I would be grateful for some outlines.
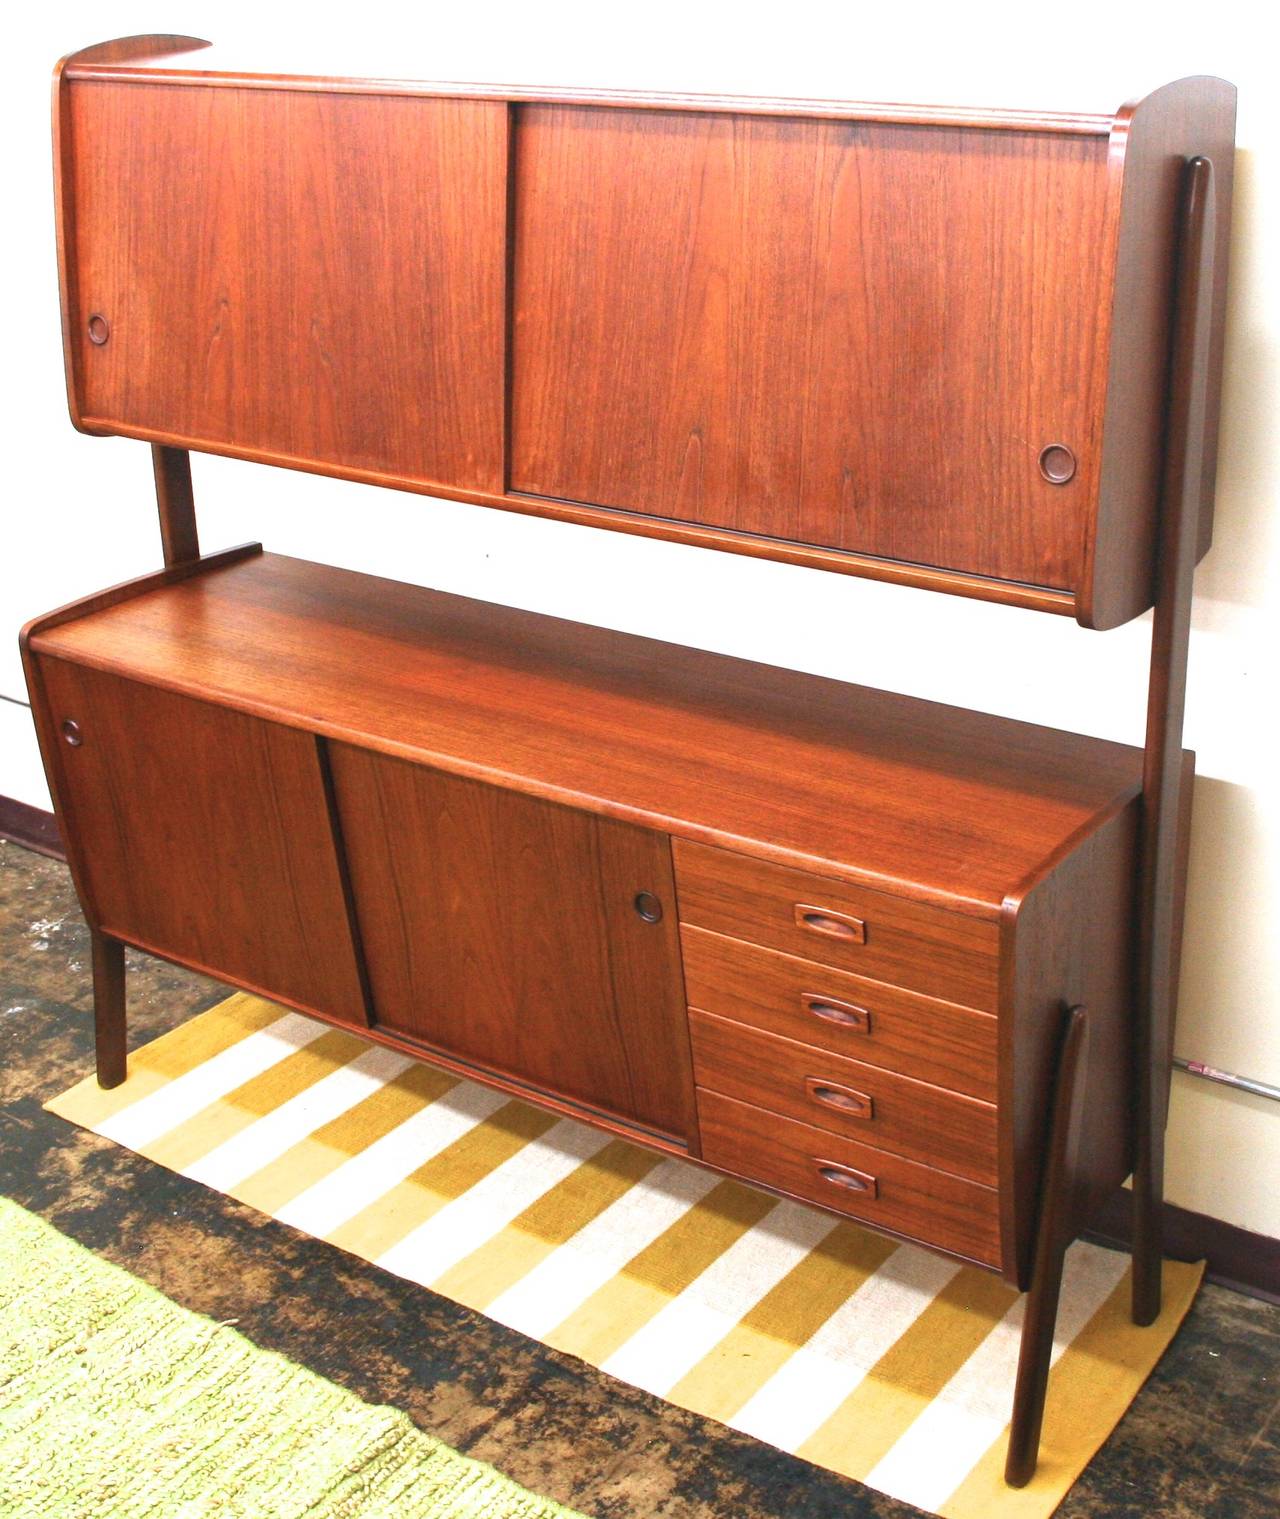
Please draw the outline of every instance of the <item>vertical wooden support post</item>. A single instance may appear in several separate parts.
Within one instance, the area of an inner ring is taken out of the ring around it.
[[[152,452],[155,486],[165,566],[180,564],[199,558],[199,549],[189,451],[162,445],[152,445]]]
[[[123,944],[91,927],[92,965],[97,1080],[101,1088],[115,1088],[127,1078],[127,1054],[126,983]],[[189,455],[186,450],[153,444],[152,458],[164,563],[170,567],[200,558]]]
[[[1065,1015],[1039,1200],[1030,1289],[1026,1299],[1005,1472],[1005,1481],[1015,1488],[1026,1485],[1036,1467],[1065,1253],[1074,1235],[1074,1193],[1088,1051],[1087,1010],[1075,1005]]]
[[[1172,346],[1160,547],[1151,652],[1145,756],[1136,1021],[1137,1100],[1133,1194],[1133,1320],[1142,1325],[1155,1321],[1161,1306],[1164,1139],[1171,1068],[1178,968],[1173,959],[1179,942],[1178,835],[1182,780],[1182,735],[1193,579],[1204,481],[1204,436],[1211,339],[1215,219],[1213,169],[1207,158],[1196,158],[1187,165],[1177,272],[1177,296]]]
[[[126,1079],[127,1065],[124,945],[92,928],[91,937],[97,1079],[99,1086],[108,1089],[118,1086]]]

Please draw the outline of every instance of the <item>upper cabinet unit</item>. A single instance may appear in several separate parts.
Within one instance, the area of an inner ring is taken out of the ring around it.
[[[1229,207],[1235,90],[1216,79],[1184,79],[1108,116],[530,90],[272,75],[242,68],[184,38],[140,58],[121,43],[75,55],[60,68],[61,237],[71,409],[81,426],[1071,614],[1089,626],[1113,627],[1151,606],[1181,188],[1191,156],[1211,157],[1217,204]],[[1217,397],[1228,228],[1225,209],[1215,223],[1208,397]],[[1209,546],[1217,430],[1215,400],[1205,426],[1200,553]]]

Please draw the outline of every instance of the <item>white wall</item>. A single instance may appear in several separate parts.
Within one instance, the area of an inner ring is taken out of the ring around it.
[[[307,7],[305,54],[291,20],[242,3],[135,5],[99,2],[33,9],[8,27],[4,139],[14,160],[6,199],[4,369],[8,478],[0,541],[0,696],[24,699],[15,632],[26,617],[158,563],[148,450],[140,443],[79,437],[66,420],[58,327],[47,120],[49,68],[60,53],[112,35],[171,30],[231,43],[295,71],[314,58],[329,71],[420,77],[1103,110],[1183,73],[1220,73],[1240,86],[1239,149],[1223,441],[1215,547],[1198,572],[1186,739],[1200,753],[1179,1052],[1280,1084],[1280,959],[1273,924],[1280,916],[1280,781],[1274,759],[1277,536],[1274,525],[1280,478],[1273,459],[1280,324],[1280,153],[1273,51],[1261,45],[1247,5],[1116,7],[1083,0],[1064,13],[1025,5],[827,7],[799,0],[768,4],[476,4],[466,7]],[[210,458],[196,458],[201,539],[207,549],[257,537],[274,549],[594,622],[1124,740],[1141,743],[1149,619],[1101,636],[1061,619]],[[1178,1203],[1280,1237],[1280,1107],[1176,1074],[1170,1138],[1170,1197]],[[47,806],[27,711],[0,700],[0,793]]]

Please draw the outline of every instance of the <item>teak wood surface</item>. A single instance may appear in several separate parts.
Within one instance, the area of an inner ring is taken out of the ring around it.
[[[995,1011],[998,980],[998,925],[934,908],[877,891],[867,891],[724,850],[678,839],[676,848],[682,922],[723,934],[733,935],[794,955],[808,955],[830,965],[988,1011]],[[861,926],[861,937],[826,931],[820,924],[850,919]]]
[[[73,54],[57,72],[59,238],[70,405],[76,425],[532,513],[1071,614],[1093,627],[1115,626],[1152,605],[1181,163],[1194,151],[1229,159],[1235,90],[1217,79],[1184,79],[1107,116],[546,90],[278,75],[240,65],[193,39],[151,38]],[[1220,370],[1230,166],[1220,174],[1212,365]],[[1201,499],[1200,552],[1210,542],[1212,491]],[[1216,454],[1216,398],[1205,417],[1207,456]]]
[[[76,833],[77,787],[58,745],[61,724],[78,719],[57,681],[64,667],[319,746],[304,837],[332,836],[331,902],[348,920],[332,941],[353,991],[345,1004],[322,986],[302,996],[209,948],[116,920],[116,935],[331,1018],[351,1020],[361,990],[374,1036],[697,1155],[678,929],[814,971],[802,993],[874,991],[869,1013],[959,1004],[939,1034],[968,1018],[978,1037],[964,1063],[995,1101],[999,1266],[1012,1281],[1026,1280],[1053,1036],[1064,985],[1090,1000],[1098,1050],[1113,1064],[1089,1087],[1082,1198],[1120,1184],[1130,1160],[1126,1102],[1130,931],[1141,753],[1127,748],[243,549],[117,589],[34,623],[25,640],[82,879],[95,880]],[[933,1210],[913,1203],[925,1176],[858,1215],[931,1243]],[[792,1167],[754,1179],[833,1208],[841,1195]],[[880,1093],[921,1081],[870,1043],[865,1053]],[[194,816],[216,804],[217,763],[191,773]],[[727,1060],[702,1071],[703,1087],[730,1099],[744,1091]],[[554,1058],[588,1006],[604,1019],[585,1048]],[[132,828],[150,838],[153,776],[133,792]],[[954,1146],[925,1168],[949,1189]],[[634,910],[641,892],[656,898],[662,917],[648,924]],[[752,1042],[750,1007],[722,1009]],[[942,1107],[972,1114],[983,1106],[961,1092]],[[430,952],[441,941],[458,950],[450,964]],[[188,838],[176,820],[159,849]],[[527,1039],[510,1012],[527,1001]],[[896,1121],[886,1154],[904,1138]]]
[[[1080,1231],[1107,1196],[1123,1183],[1133,1151],[1134,971],[1134,925],[1137,908],[1140,814],[1135,806],[1118,807],[1024,891],[1006,901],[1003,913],[999,1031],[1000,1205],[1004,1238],[1017,1235],[1019,1281],[1027,1285],[1050,1117],[1049,1097],[1054,1085],[1063,1015],[1070,1006],[1086,1006],[1089,1011],[1091,1054],[1082,1097],[1083,1111],[1072,1194],[1063,1201],[1056,1225]],[[1184,773],[1190,783],[1195,757],[1184,755]]]
[[[1142,753],[1130,747],[548,617],[275,555],[251,555],[225,567],[149,586],[89,615],[31,629],[31,647],[365,747],[660,829],[897,893],[892,911],[910,917],[913,899],[948,910],[921,921],[941,925],[964,944],[993,947],[992,931],[963,919],[998,919],[1004,900],[1117,803],[1137,797]],[[824,940],[796,928],[780,949],[804,955]]]
[[[96,909],[96,928],[211,967],[362,1028],[367,1018],[330,838],[315,740],[301,732],[63,661],[46,660],[40,669],[50,705],[56,713],[64,808]]]
[[[439,84],[267,72],[186,37],[108,42],[66,58],[55,73],[56,196],[68,395],[75,425],[151,441],[166,570],[35,620],[21,640],[40,740],[92,942],[99,1080],[125,1077],[124,942],[158,953],[555,1109],[985,1266],[1030,1291],[1006,1476],[1020,1486],[1034,1469],[1063,1251],[1132,1167],[1135,1173],[1134,1318],[1158,1313],[1162,1143],[1195,762],[1180,746],[1192,572],[1211,541],[1236,95],[1222,80],[1185,78],[1107,116]],[[1156,605],[1146,752],[240,549],[199,560],[188,448],[1057,612],[1102,629]]]
[[[680,931],[689,1006],[744,1022],[761,1030],[990,1101],[996,1100],[996,1017],[859,976],[810,959],[801,959],[685,924]]]
[[[76,159],[77,290],[82,304],[110,321],[109,340],[95,345],[83,323],[75,334],[85,416],[138,429],[374,473],[390,472],[482,491],[502,490],[503,396],[487,377],[501,371],[503,337],[506,119],[502,106],[449,100],[373,100],[357,96],[96,89],[71,92],[67,125],[73,141],[95,145]]]
[[[337,809],[378,1023],[391,1030],[691,1145],[695,1128],[669,841],[660,833],[337,743],[330,750]],[[642,891],[657,900],[663,916],[646,922],[634,903]]]
[[[515,185],[512,489],[612,506],[781,539],[954,568],[996,580],[1074,589],[1098,473],[1106,264],[1078,252],[1106,244],[1106,139],[768,118],[529,107],[520,117]],[[1071,447],[1080,465],[1065,486],[1044,480],[1037,455],[1054,442]]]
[[[695,1079],[699,1085],[811,1125],[879,1147],[990,1186],[997,1185],[996,1107],[851,1059],[751,1029],[735,1021],[693,1010],[689,1013]]]
[[[698,1106],[704,1160],[723,1169],[753,1176],[786,1193],[872,1223],[881,1231],[918,1239],[926,1236],[935,1248],[996,1269],[1002,1260],[995,1190],[842,1135],[838,1135],[712,1091],[698,1089]]]

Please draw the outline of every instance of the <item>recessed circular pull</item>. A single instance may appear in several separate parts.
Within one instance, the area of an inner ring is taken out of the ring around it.
[[[98,346],[105,345],[110,337],[110,327],[106,318],[99,313],[94,313],[88,318],[87,331],[91,342]]]
[[[1068,483],[1075,475],[1077,464],[1073,451],[1065,444],[1052,443],[1043,448],[1039,456],[1039,468],[1044,479],[1050,483],[1059,485]]]
[[[634,898],[634,908],[639,917],[646,922],[655,923],[661,921],[663,914],[662,902],[654,895],[646,891],[640,891]]]
[[[83,741],[81,730],[77,722],[68,718],[61,723],[61,732],[67,744],[73,747],[79,747]]]

